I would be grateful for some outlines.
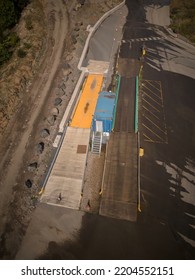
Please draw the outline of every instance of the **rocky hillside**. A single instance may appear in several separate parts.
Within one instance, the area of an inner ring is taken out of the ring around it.
[[[19,23],[12,30],[16,35],[18,39],[18,43],[15,47],[11,59],[5,63],[0,67],[0,135],[3,134],[4,130],[15,111],[19,109],[18,105],[22,105],[22,99],[25,93],[33,78],[39,65],[40,58],[44,52],[45,38],[44,16],[43,9],[41,2],[37,0],[33,0],[31,4],[26,7],[21,16]]]

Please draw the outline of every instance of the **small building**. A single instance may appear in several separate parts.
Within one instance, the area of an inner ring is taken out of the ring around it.
[[[112,92],[100,92],[99,95],[96,106],[93,118],[93,131],[96,132],[111,132],[111,131],[113,127],[114,115],[116,98],[116,94]]]
[[[100,92],[98,98],[93,118],[92,125],[92,131],[93,129],[92,138],[92,152],[95,153],[99,154],[101,151],[101,147],[102,143],[107,143],[111,131],[112,131],[114,124],[114,120],[116,101],[116,94],[112,92]]]

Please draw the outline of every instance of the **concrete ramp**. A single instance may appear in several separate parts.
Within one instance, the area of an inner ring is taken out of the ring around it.
[[[90,133],[90,129],[76,128],[68,127],[66,134],[61,147],[60,153],[59,153],[48,180],[43,194],[41,198],[41,202],[75,209],[79,209],[82,189],[83,184],[83,180],[86,163],[89,141]]]

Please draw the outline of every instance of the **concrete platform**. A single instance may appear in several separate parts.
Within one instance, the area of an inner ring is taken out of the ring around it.
[[[93,60],[89,60],[87,67],[88,70],[90,74],[101,74],[105,75],[107,72],[109,68],[109,62],[103,61]]]
[[[47,183],[43,194],[41,198],[41,202],[75,209],[79,209],[82,189],[84,174],[86,163],[89,141],[90,133],[90,129],[76,128],[68,127],[65,137],[63,141],[62,146],[52,170]],[[58,200],[59,194],[61,194],[61,200]]]

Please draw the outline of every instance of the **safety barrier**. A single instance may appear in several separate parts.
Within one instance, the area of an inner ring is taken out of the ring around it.
[[[134,127],[135,133],[139,132],[138,131],[138,102],[139,86],[139,79],[137,75],[136,77],[136,82],[135,80],[136,85],[135,100],[135,115],[134,122],[135,120]]]
[[[117,77],[117,82],[116,93],[116,97],[115,104],[114,113],[112,125],[112,131],[114,128],[116,116],[116,112],[118,100],[119,88],[120,90],[121,77],[119,74]]]

